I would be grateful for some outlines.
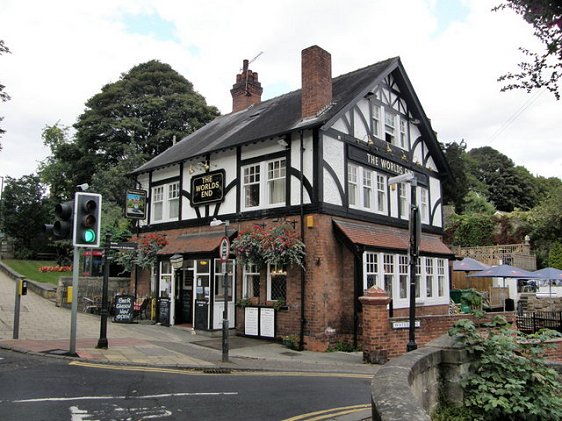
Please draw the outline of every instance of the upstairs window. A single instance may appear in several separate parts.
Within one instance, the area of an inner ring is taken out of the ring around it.
[[[162,185],[152,188],[152,222],[161,222],[174,220],[178,220],[179,218],[180,191],[179,182],[176,182],[168,184]]]
[[[373,124],[373,135],[379,138],[381,138],[382,137],[381,132],[382,123],[381,122],[381,107],[378,105],[374,105],[373,108],[372,118]]]
[[[243,173],[243,183],[244,203],[244,207],[247,208],[256,207],[260,205],[260,165],[253,165],[244,168]]]
[[[268,192],[269,204],[285,204],[286,188],[286,166],[285,159],[279,159],[268,163],[268,180],[267,184]]]
[[[286,203],[286,160],[283,158],[246,166],[242,168],[242,203],[243,209],[255,209],[281,206]]]
[[[428,194],[428,190],[424,188],[420,188],[420,207],[419,205],[420,213],[420,219],[422,223],[424,223],[428,224],[429,222],[429,211]]]
[[[372,178],[373,172],[365,169],[363,171],[363,207],[367,209],[371,209],[372,195]]]
[[[385,110],[385,139],[388,143],[392,144],[396,144],[396,115],[389,111]]]
[[[408,140],[407,125],[405,120],[404,119],[400,119],[400,133],[399,142],[398,146],[403,149],[408,149]]]
[[[377,190],[376,211],[379,213],[387,213],[387,177],[379,174],[375,177],[377,178]]]
[[[357,179],[358,167],[354,165],[348,164],[348,196],[349,206],[353,206],[357,205],[358,201],[357,199],[359,194],[357,186]]]
[[[403,220],[409,218],[409,205],[408,194],[410,185],[407,183],[399,183],[399,208],[400,216]]]

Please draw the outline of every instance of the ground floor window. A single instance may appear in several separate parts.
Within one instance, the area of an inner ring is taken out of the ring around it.
[[[410,271],[409,258],[408,254],[400,254],[366,251],[363,255],[363,289],[376,285],[387,292],[392,300],[395,308],[407,307],[409,303],[409,275]],[[447,259],[425,256],[421,256],[416,263],[415,277],[416,281],[416,300],[428,305],[444,304],[448,303],[449,297]],[[383,262],[379,266],[378,262]]]
[[[285,265],[274,265],[268,264],[267,275],[267,301],[277,301],[281,300],[285,301],[287,296],[287,271]]]
[[[244,265],[243,278],[243,287],[242,298],[246,299],[254,297],[259,297],[260,291],[260,271],[257,265],[252,263],[248,263]]]

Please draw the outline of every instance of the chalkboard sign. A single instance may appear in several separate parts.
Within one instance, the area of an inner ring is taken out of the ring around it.
[[[159,306],[158,321],[161,325],[168,326],[170,325],[170,300],[165,298],[161,298],[159,301]]]
[[[134,315],[134,296],[130,295],[119,295],[115,297],[115,305],[114,309],[115,313],[113,321],[119,323],[132,323]]]

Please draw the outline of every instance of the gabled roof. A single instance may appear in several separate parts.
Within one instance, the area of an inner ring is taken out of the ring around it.
[[[399,58],[394,57],[335,78],[332,82],[332,106],[328,107],[317,117],[303,120],[301,116],[301,89],[254,105],[244,110],[218,117],[200,129],[189,135],[162,153],[135,170],[131,174],[137,174],[175,164],[186,160],[203,156],[207,154],[283,135],[297,129],[321,127],[336,120],[385,77],[393,71],[398,70],[397,80],[407,100],[413,105],[416,117],[422,121],[420,128],[429,141],[432,154],[439,168],[448,171],[448,166],[429,122],[406,75]]]

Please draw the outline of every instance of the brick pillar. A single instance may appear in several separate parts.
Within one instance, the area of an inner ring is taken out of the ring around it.
[[[364,362],[378,364],[382,364],[388,361],[388,344],[390,328],[389,316],[387,306],[390,302],[390,298],[386,292],[377,286],[373,286],[366,291],[364,296],[359,297],[363,309],[362,314],[362,319],[363,333],[362,337],[363,351],[363,358]]]

